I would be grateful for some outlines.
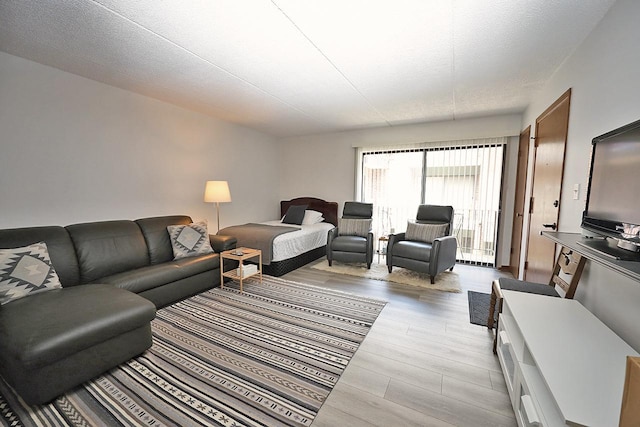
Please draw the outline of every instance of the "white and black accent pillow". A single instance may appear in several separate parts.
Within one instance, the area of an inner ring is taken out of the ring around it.
[[[340,218],[338,221],[338,235],[345,236],[357,236],[366,237],[371,229],[372,219],[347,219]]]
[[[420,241],[428,243],[432,243],[437,238],[446,236],[446,231],[449,224],[422,224],[409,221],[407,224],[407,229],[404,237],[408,240]]]
[[[211,246],[206,221],[200,221],[200,222],[183,225],[168,226],[167,229],[169,234],[173,252],[175,259],[198,256],[214,252]]]
[[[9,249],[0,249],[0,306],[17,299],[41,292],[62,287],[58,276],[51,262],[46,244],[42,241],[28,246]]]
[[[314,210],[306,210],[305,213],[304,218],[302,222],[302,225],[310,225],[319,223],[324,221],[324,218],[322,213]]]
[[[282,218],[282,223],[298,225],[302,224],[304,218],[307,205],[291,205],[288,209],[283,219]]]

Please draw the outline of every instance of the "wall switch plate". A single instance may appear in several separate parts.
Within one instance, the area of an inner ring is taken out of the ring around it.
[[[573,199],[575,200],[579,200],[579,198],[580,184],[574,184],[573,191]]]

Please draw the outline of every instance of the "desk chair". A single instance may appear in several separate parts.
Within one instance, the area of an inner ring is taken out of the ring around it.
[[[556,297],[562,296],[556,290],[556,285],[564,291],[564,298],[573,298],[586,261],[586,258],[568,248],[563,246],[556,260],[549,283],[545,284],[522,281],[516,279],[506,278],[500,278],[493,281],[487,325],[488,329],[492,329],[494,325],[494,318],[496,306],[498,307],[498,313],[502,312],[502,290],[508,290],[531,293]],[[560,271],[571,278],[568,282],[560,276]],[[496,351],[496,342],[494,339],[494,354]]]

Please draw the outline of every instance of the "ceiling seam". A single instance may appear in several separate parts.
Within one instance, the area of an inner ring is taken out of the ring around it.
[[[310,44],[315,49],[324,57],[327,61],[344,79],[366,102],[375,112],[379,114],[386,124],[391,127],[393,126],[386,118],[384,114],[376,107],[339,68],[306,34],[280,6],[273,0],[271,2],[283,15],[293,26]]]
[[[320,120],[299,108],[270,93],[251,82],[231,72],[216,64],[197,54],[164,36],[123,15],[116,11],[111,9],[105,5],[101,4],[98,0],[88,0],[107,11],[125,20],[142,29],[167,42],[200,60],[216,68],[230,76],[248,85],[262,93],[272,98],[286,106],[302,114],[319,124],[326,125],[330,125],[330,123]]]

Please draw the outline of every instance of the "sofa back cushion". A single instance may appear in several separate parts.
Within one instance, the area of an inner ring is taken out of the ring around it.
[[[371,219],[373,215],[373,203],[365,203],[359,202],[347,201],[344,205],[342,218],[347,219]]]
[[[129,270],[149,265],[149,254],[143,234],[137,224],[133,221],[122,220],[114,221],[97,222],[69,225],[66,228],[74,244],[79,265],[81,283],[87,283],[94,282],[103,277]]]
[[[444,235],[451,235],[453,230],[454,210],[452,206],[430,205],[419,205],[415,223],[423,224],[449,224]]]
[[[141,230],[147,245],[149,253],[150,263],[153,265],[170,261],[174,259],[172,247],[167,227],[174,225],[186,225],[192,223],[192,219],[189,216],[178,215],[174,216],[168,216],[144,218],[135,221]]]
[[[34,227],[0,230],[0,248],[7,249],[22,247],[30,245],[39,242],[45,242],[47,247],[51,262],[58,276],[63,287],[74,286],[80,284],[80,276],[78,263],[71,239],[65,228],[57,226],[49,226],[45,227]]]

